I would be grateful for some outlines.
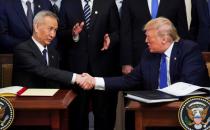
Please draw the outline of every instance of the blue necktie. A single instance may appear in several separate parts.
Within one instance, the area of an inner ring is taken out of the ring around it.
[[[166,55],[164,54],[162,54],[161,59],[160,68],[160,72],[159,79],[160,77],[159,81],[159,85],[160,89],[168,86],[167,83],[167,70]]]
[[[43,57],[45,61],[46,66],[47,64],[47,49],[45,49],[41,52],[43,53]]]
[[[158,10],[158,0],[152,0],[152,19],[156,18]]]
[[[32,31],[32,27],[33,25],[32,26],[33,22],[33,14],[31,6],[31,2],[29,1],[26,2],[27,8],[27,18],[29,25]]]
[[[84,15],[86,28],[89,29],[90,25],[90,20],[91,12],[89,4],[88,5],[89,0],[85,0],[86,3],[84,7]]]
[[[210,17],[210,0],[208,0],[208,4],[209,14]]]

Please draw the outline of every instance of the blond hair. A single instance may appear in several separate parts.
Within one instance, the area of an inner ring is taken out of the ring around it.
[[[144,27],[145,32],[147,30],[154,29],[158,31],[158,35],[161,37],[166,36],[168,36],[168,39],[171,41],[178,41],[180,38],[175,27],[172,22],[168,19],[163,17],[158,17],[158,18],[150,20],[149,23],[148,21]]]

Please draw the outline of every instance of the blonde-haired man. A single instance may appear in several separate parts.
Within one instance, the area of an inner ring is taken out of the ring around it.
[[[139,87],[149,90],[166,87],[171,84],[178,82],[185,82],[197,85],[206,86],[209,84],[209,80],[206,66],[203,60],[201,53],[197,44],[193,42],[188,40],[184,40],[180,39],[174,26],[171,21],[166,18],[162,17],[150,20],[144,27],[146,38],[146,42],[148,47],[143,54],[141,60],[137,66],[130,74],[123,76],[119,77],[103,78],[95,77],[97,78],[92,78],[87,74],[82,74],[88,76],[93,81],[93,85],[79,84],[85,89],[89,89],[93,87],[96,89],[104,90],[123,89],[129,89],[133,86],[139,85]],[[165,67],[163,64],[163,60],[165,57]],[[165,71],[165,75],[161,73]]]

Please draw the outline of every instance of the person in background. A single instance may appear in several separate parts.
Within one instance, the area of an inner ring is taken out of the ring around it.
[[[0,53],[13,53],[13,50],[16,45],[30,38],[32,34],[33,30],[32,29],[32,24],[33,18],[39,11],[44,10],[48,10],[52,7],[51,6],[50,2],[47,0],[0,0],[3,4],[0,4],[0,31]]]
[[[51,7],[50,11],[51,11],[57,15],[58,16],[59,16],[60,8],[63,2],[61,1],[63,0],[49,0],[51,4]],[[58,47],[58,41],[59,43],[57,36],[56,36],[52,42],[51,46],[57,49]]]
[[[60,27],[59,40],[62,56],[65,60],[62,64],[66,70],[78,73],[87,72],[95,76],[115,76],[120,75],[120,69],[118,60],[119,48],[119,29],[120,21],[118,11],[114,0],[64,0],[60,10]],[[94,115],[94,130],[112,130],[114,129],[116,114],[117,92],[104,92],[96,90],[85,91],[75,86],[75,91],[77,92],[77,96],[72,105],[70,112],[72,119],[70,119],[70,126],[72,130],[88,130],[88,116],[89,110],[92,110]]]
[[[191,14],[192,20],[190,26],[190,38],[195,41],[198,42],[200,50],[203,51],[209,51],[210,49],[210,37],[209,39],[210,33],[210,27],[209,29],[210,21],[210,1],[208,0],[191,0],[192,6]]]

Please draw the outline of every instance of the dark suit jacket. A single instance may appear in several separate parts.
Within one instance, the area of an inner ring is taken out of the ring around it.
[[[42,88],[49,87],[59,87],[58,83],[68,84],[67,85],[71,84],[72,77],[72,73],[70,72],[59,70],[59,57],[56,51],[52,48],[48,47],[49,66],[46,66],[45,61],[39,49],[32,39],[29,40],[20,44],[16,46],[14,50],[13,71],[13,85],[17,85],[29,87],[44,87]]]
[[[210,49],[210,40],[209,35],[210,37],[210,17],[209,13],[208,4],[206,0],[192,0],[192,19],[190,27],[190,30],[191,38],[199,43],[199,44],[201,51],[209,51]]]
[[[122,6],[121,28],[121,36],[122,34],[121,43],[121,63],[122,65],[126,65],[128,64],[136,66],[137,64],[140,59],[142,53],[146,47],[145,41],[145,37],[143,29],[145,24],[150,20],[151,20],[151,15],[149,9],[147,0],[124,0]],[[157,17],[162,16],[167,18],[172,21],[181,37],[184,38],[188,37],[188,30],[187,21],[186,17],[185,4],[184,0],[160,0],[157,16]]]
[[[181,40],[180,41],[176,43],[175,42],[171,53],[170,64],[170,79],[172,84],[178,82],[185,82],[197,85],[206,86],[208,85],[209,79],[206,66],[199,49],[197,44],[191,41],[187,41]],[[139,89],[140,89],[144,88],[149,90],[158,88],[159,81],[159,72],[161,55],[156,53],[150,53],[147,49],[144,54],[142,56],[141,61],[134,70],[133,72],[132,72],[128,75],[122,77],[110,78],[105,78],[105,85],[107,90],[112,89],[125,89],[132,88],[132,86],[139,85]]]
[[[72,29],[74,25],[78,22],[85,21],[83,11],[82,5],[80,0],[63,0],[63,1],[60,11],[60,32],[59,34],[62,41],[59,42],[61,47],[61,51],[65,53],[63,56],[65,57],[65,64],[68,70],[79,73],[86,72],[91,72],[92,75],[97,76],[109,76],[117,72],[116,71],[117,67],[119,67],[118,62],[118,53],[117,49],[119,48],[118,40],[119,42],[119,16],[117,8],[114,0],[94,0],[91,17],[90,26],[89,30],[84,29],[80,34],[79,42],[75,43],[72,39]],[[103,46],[103,41],[105,33],[108,33],[111,39],[111,44],[110,48],[106,51],[99,51]]]
[[[32,31],[29,26],[24,10],[22,6],[21,0],[0,0],[4,3],[0,5],[1,10],[0,13],[0,33],[1,31],[0,38],[0,53],[12,53],[13,51],[14,46],[29,39],[32,35]],[[51,5],[49,1],[47,0],[34,0],[34,15],[41,10],[47,10],[51,8]]]

